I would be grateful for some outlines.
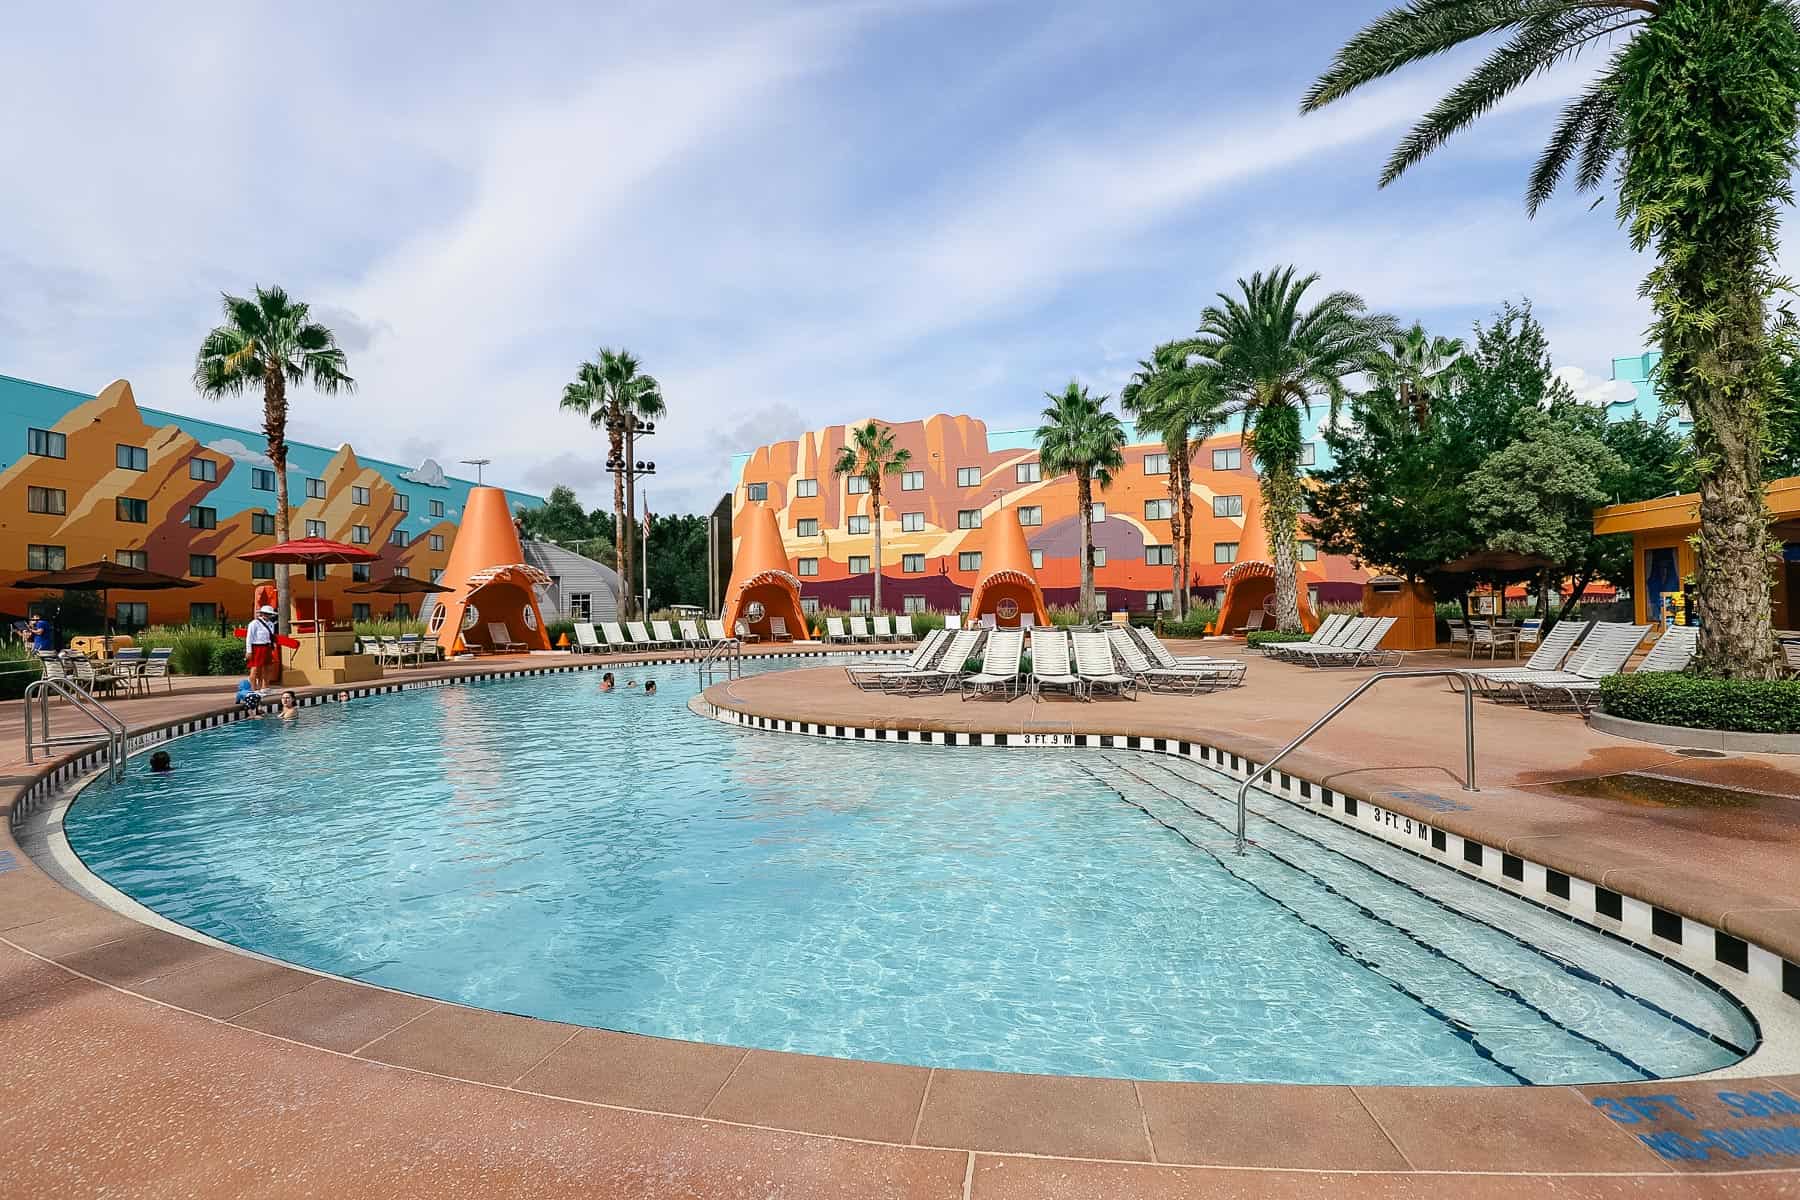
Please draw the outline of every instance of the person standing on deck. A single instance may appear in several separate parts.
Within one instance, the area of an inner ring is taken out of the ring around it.
[[[267,687],[269,672],[275,661],[276,611],[273,607],[264,605],[258,611],[246,630],[246,654],[248,671],[253,690],[260,693]]]

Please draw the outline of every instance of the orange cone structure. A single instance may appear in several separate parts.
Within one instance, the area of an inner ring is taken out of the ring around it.
[[[1015,628],[1021,625],[1023,616],[1030,615],[1038,626],[1048,626],[1050,622],[1033,568],[1029,549],[1015,510],[1001,509],[989,525],[983,556],[983,572],[973,592],[968,618],[972,625],[990,614],[999,628]]]
[[[771,639],[771,618],[781,617],[789,637],[805,638],[808,625],[800,605],[800,581],[788,570],[788,560],[773,510],[759,504],[747,507],[741,517],[742,534],[733,559],[733,572],[725,593],[724,622],[727,632],[735,632],[738,620],[744,621],[752,632],[766,640]]]
[[[499,652],[508,646],[548,650],[550,645],[534,588],[552,583],[543,571],[527,564],[503,490],[487,486],[470,489],[445,573],[439,583],[454,590],[439,595],[430,623],[431,633],[447,655],[467,651]]]

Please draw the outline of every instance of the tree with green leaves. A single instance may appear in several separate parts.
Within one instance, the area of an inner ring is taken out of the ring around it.
[[[262,390],[265,439],[276,486],[276,538],[283,543],[291,539],[287,470],[288,389],[309,384],[325,395],[354,390],[355,382],[347,372],[347,359],[329,328],[311,319],[309,305],[291,299],[282,287],[255,288],[253,298],[222,295],[225,322],[208,332],[196,356],[193,380],[198,394],[213,399],[238,395],[255,386]],[[286,566],[276,566],[280,626],[285,630],[290,620],[290,583]]]
[[[1315,111],[1390,73],[1492,34],[1506,39],[1412,129],[1389,159],[1380,182],[1390,183],[1527,81],[1598,43],[1611,44],[1611,57],[1563,113],[1527,183],[1526,206],[1533,214],[1571,169],[1579,191],[1598,188],[1617,167],[1618,215],[1637,250],[1653,249],[1657,262],[1645,283],[1663,356],[1657,382],[1666,406],[1691,412],[1700,499],[1697,586],[1702,622],[1699,666],[1710,673],[1743,678],[1774,678],[1782,667],[1771,629],[1768,519],[1761,473],[1784,347],[1770,333],[1769,304],[1786,285],[1775,267],[1781,206],[1790,202],[1800,118],[1800,9],[1790,0],[1412,0],[1376,19],[1348,42],[1303,98],[1302,111]]]
[[[610,460],[621,467],[614,471],[614,528],[617,534],[617,558],[621,589],[621,616],[630,618],[635,611],[633,536],[635,532],[634,434],[644,421],[660,416],[665,408],[658,382],[652,376],[640,372],[639,360],[628,351],[601,348],[597,361],[582,362],[573,381],[564,387],[560,408],[587,417],[591,426],[608,432]]]
[[[1421,323],[1415,322],[1411,327],[1394,333],[1376,353],[1369,369],[1375,379],[1392,390],[1398,400],[1412,412],[1414,421],[1421,429],[1427,424],[1431,404],[1456,378],[1454,368],[1464,351],[1464,343],[1459,339],[1429,335]]]
[[[851,444],[842,446],[834,466],[834,474],[841,476],[854,476],[866,480],[870,499],[870,520],[874,538],[872,566],[873,574],[872,611],[881,613],[883,497],[885,477],[902,473],[911,460],[910,450],[896,445],[892,428],[872,420],[850,430]]]
[[[1094,484],[1104,490],[1110,487],[1114,473],[1123,467],[1123,448],[1126,443],[1125,430],[1117,415],[1106,409],[1111,396],[1091,397],[1086,386],[1072,380],[1061,393],[1044,393],[1051,404],[1044,409],[1036,436],[1042,470],[1052,476],[1072,473],[1076,479],[1080,541],[1081,577],[1079,607],[1083,619],[1092,620],[1096,616],[1092,525]]]
[[[1159,436],[1169,456],[1168,488],[1171,502],[1172,586],[1175,619],[1185,619],[1188,611],[1188,582],[1191,578],[1191,547],[1193,527],[1192,460],[1202,444],[1227,418],[1228,402],[1218,387],[1216,370],[1200,358],[1191,342],[1181,341],[1158,346],[1120,393],[1121,408],[1133,416],[1139,430]]]
[[[553,487],[542,506],[518,509],[518,520],[525,537],[562,544],[577,553],[616,569],[616,555],[612,514],[600,510],[586,511],[571,487],[559,484]]]
[[[1219,389],[1242,415],[1244,443],[1260,463],[1264,523],[1276,580],[1276,617],[1281,631],[1298,631],[1297,532],[1303,489],[1300,474],[1303,419],[1320,399],[1327,403],[1334,423],[1348,394],[1344,379],[1366,369],[1395,326],[1390,317],[1369,314],[1364,300],[1348,291],[1331,292],[1308,307],[1305,295],[1319,279],[1316,274],[1298,276],[1291,265],[1238,280],[1238,295],[1219,294],[1220,303],[1203,310],[1194,351],[1215,366]]]

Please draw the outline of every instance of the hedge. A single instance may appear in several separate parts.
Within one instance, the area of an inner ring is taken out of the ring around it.
[[[1697,729],[1772,734],[1800,734],[1800,680],[1731,680],[1672,673],[1617,675],[1601,680],[1602,709],[1609,715],[1640,722]]]
[[[1302,632],[1288,632],[1268,630],[1250,632],[1246,636],[1247,644],[1251,646],[1309,641],[1312,635]]]

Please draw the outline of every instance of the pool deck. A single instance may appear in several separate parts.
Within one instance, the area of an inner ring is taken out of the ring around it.
[[[1718,1092],[1800,1092],[1800,1077],[1516,1089],[1314,1087],[1140,1083],[924,1069],[666,1041],[472,1010],[274,965],[143,926],[60,886],[20,852],[8,829],[0,841],[0,1196],[317,1196],[1072,1197],[1644,1197],[1800,1196],[1800,1154],[1664,1160],[1634,1134],[1800,1125],[1800,1118],[1736,1119]],[[1800,761],[1750,756],[1701,761],[1591,732],[1577,719],[1479,706],[1482,789],[1467,809],[1430,819],[1730,929],[1771,948],[1800,947]],[[1318,672],[1256,660],[1245,689],[1210,696],[1126,702],[889,700],[851,690],[836,667],[734,680],[709,690],[710,702],[792,720],[1000,732],[1082,732],[1194,738],[1261,759],[1367,672]],[[1293,763],[1294,772],[1407,811],[1392,789],[1462,796],[1440,765],[1461,761],[1460,705],[1439,685],[1405,681],[1352,710]],[[1672,809],[1555,793],[1557,781],[1643,770],[1756,792],[1741,805]],[[229,685],[184,680],[174,692],[120,702],[135,731],[228,708]],[[44,770],[22,763],[20,704],[0,704],[0,805],[10,807]],[[536,656],[405,670],[401,679],[610,661]],[[1634,1119],[1610,1120],[1593,1101]]]

